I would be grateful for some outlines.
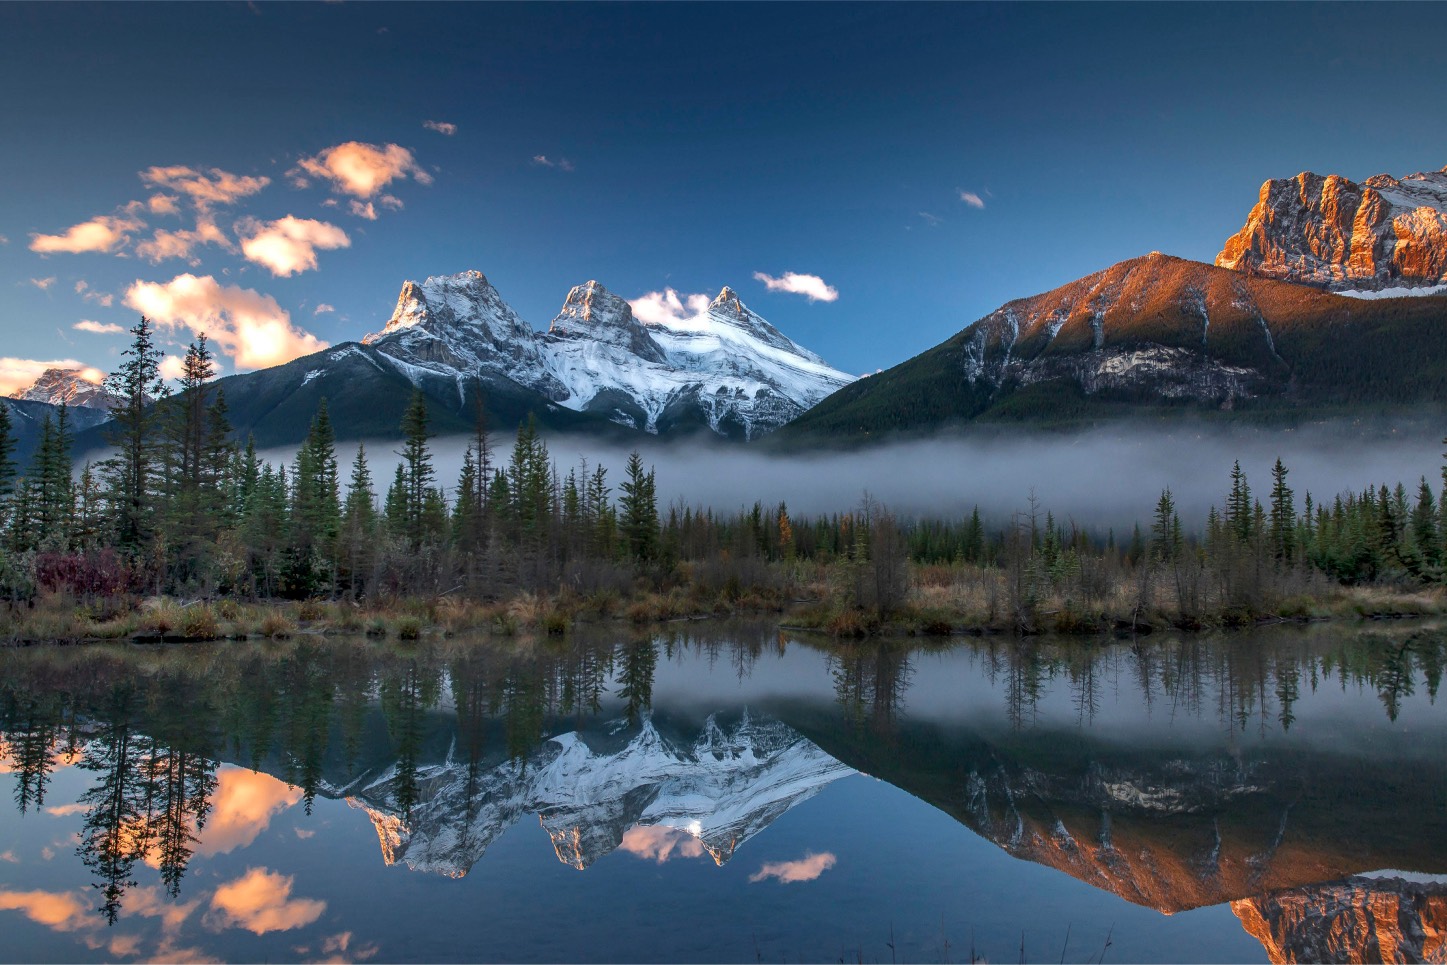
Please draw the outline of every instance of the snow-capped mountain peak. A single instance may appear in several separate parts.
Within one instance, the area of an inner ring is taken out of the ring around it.
[[[595,279],[571,289],[560,311],[549,326],[549,335],[562,339],[585,339],[606,342],[620,347],[645,360],[661,363],[665,361],[661,350],[644,327],[634,316],[630,305],[626,300],[609,291]]]
[[[29,387],[12,392],[11,398],[19,400],[42,402],[54,405],[64,404],[72,408],[87,408],[108,411],[113,397],[99,382],[100,373],[73,368],[49,368]]]
[[[404,284],[395,311],[382,331],[364,338],[415,384],[438,378],[455,383],[460,395],[478,377],[537,392],[559,407],[604,415],[612,421],[654,433],[695,426],[721,434],[754,437],[786,423],[853,378],[792,341],[750,309],[726,286],[702,313],[693,317],[646,324],[635,316],[630,304],[594,279],[572,288],[546,333],[536,332],[511,309],[481,272],[471,271]]]

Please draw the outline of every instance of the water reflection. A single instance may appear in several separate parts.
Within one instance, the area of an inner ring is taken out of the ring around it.
[[[1447,868],[1447,767],[1429,743],[1447,732],[1441,713],[1403,729],[1409,707],[1436,708],[1447,635],[1426,627],[1403,633],[1148,638],[1127,643],[989,639],[946,648],[891,641],[828,646],[763,629],[698,627],[654,638],[439,643],[403,649],[354,640],[210,648],[104,648],[0,654],[0,768],[14,784],[14,822],[48,811],[83,815],[75,849],[98,899],[26,886],[0,862],[0,908],[124,958],[128,939],[102,940],[93,929],[126,913],[158,918],[175,934],[186,919],[260,936],[319,925],[329,901],[301,892],[291,868],[254,866],[190,897],[182,886],[193,860],[246,851],[281,813],[298,804],[310,816],[318,799],[343,799],[373,824],[385,865],[454,877],[466,876],[511,827],[536,821],[564,866],[586,870],[615,850],[658,865],[694,858],[720,865],[787,812],[857,771],[876,776],[939,809],[1007,853],[1165,914],[1225,903],[1275,960],[1441,957],[1445,887],[1420,877]],[[795,858],[765,862],[747,880],[796,885],[821,879],[839,860],[833,850],[810,850]],[[86,778],[71,800],[46,805],[58,773],[73,767]],[[317,942],[354,958],[363,947],[338,933]],[[138,886],[138,865],[154,870],[159,887]],[[1390,868],[1408,878],[1360,878]]]

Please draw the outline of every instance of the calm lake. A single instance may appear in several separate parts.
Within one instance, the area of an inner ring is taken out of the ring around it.
[[[1138,639],[832,643],[759,626],[694,623],[648,637],[622,629],[538,640],[459,637],[416,644],[304,637],[279,643],[33,649],[0,651],[0,958],[9,961],[133,960],[624,961],[1093,961],[1442,960],[1447,954],[1447,708],[1437,701],[1447,637],[1435,624],[1377,624]]]

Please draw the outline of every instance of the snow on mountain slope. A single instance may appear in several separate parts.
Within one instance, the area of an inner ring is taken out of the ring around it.
[[[672,743],[646,718],[624,747],[609,754],[594,748],[608,740],[569,732],[546,742],[525,759],[505,761],[470,778],[466,764],[449,761],[418,771],[419,800],[405,816],[395,805],[396,768],[390,768],[360,789],[350,789],[349,803],[366,810],[377,830],[386,863],[403,862],[414,870],[463,876],[503,832],[527,816],[536,815],[562,862],[582,870],[619,847],[631,828],[656,829],[691,836],[721,865],[736,849],[794,806],[853,771],[780,722],[746,715],[727,731],[711,716],[691,746]]]
[[[85,408],[108,411],[113,397],[100,383],[101,373],[95,370],[86,370],[71,368],[48,368],[30,387],[13,392],[11,398],[26,401],[44,402],[53,405],[64,404],[72,408]]]
[[[406,283],[387,327],[365,339],[414,382],[426,376],[453,378],[460,386],[479,376],[508,379],[574,411],[599,413],[616,422],[657,434],[702,425],[715,433],[752,438],[786,423],[853,379],[786,337],[726,289],[698,316],[669,322],[644,322],[635,317],[629,303],[594,281],[573,288],[546,333],[537,333],[514,313],[482,274],[474,271]]]

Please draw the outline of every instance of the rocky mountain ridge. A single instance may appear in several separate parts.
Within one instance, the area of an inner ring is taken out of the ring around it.
[[[1318,286],[1332,290],[1357,292],[1433,290],[1447,291],[1447,167],[1439,171],[1413,174],[1400,179],[1383,173],[1357,183],[1340,176],[1303,172],[1295,177],[1269,180],[1262,185],[1258,200],[1240,231],[1227,240],[1214,264],[1255,276]]]
[[[1280,418],[1303,412],[1353,411],[1361,406],[1415,408],[1440,401],[1447,379],[1447,297],[1360,299],[1154,253],[1113,266],[1045,293],[1009,302],[938,346],[898,366],[848,385],[795,421],[778,439],[859,439],[893,430],[922,431],[975,421],[1071,424],[1156,410],[1208,413],[1237,410]]]
[[[538,333],[521,320],[480,272],[472,271],[405,284],[395,310],[383,329],[362,339],[415,382],[427,378],[455,381],[459,394],[480,377],[493,382],[504,380],[536,393],[558,407],[600,415],[620,425],[656,434],[700,425],[719,435],[753,438],[781,426],[853,378],[792,341],[743,304],[735,292],[725,287],[704,312],[688,319],[645,323],[635,317],[629,304],[594,280],[573,288],[546,333]]]
[[[57,406],[64,404],[71,408],[86,408],[109,412],[113,397],[103,385],[87,377],[80,369],[68,368],[48,368],[29,387],[12,392],[11,398],[24,401],[41,402]]]

